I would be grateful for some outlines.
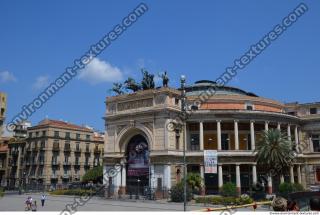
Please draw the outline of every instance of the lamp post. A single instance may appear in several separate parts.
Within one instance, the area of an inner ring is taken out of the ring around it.
[[[185,85],[186,79],[184,75],[181,75],[180,81],[181,85],[181,111],[183,115],[182,119],[182,130],[185,126],[185,118],[184,118],[186,115],[186,98]],[[184,211],[185,211],[188,209],[186,208],[187,204],[187,195],[186,176],[186,151],[185,133],[183,136],[183,168],[184,166],[183,176],[184,194],[183,192],[184,200]]]

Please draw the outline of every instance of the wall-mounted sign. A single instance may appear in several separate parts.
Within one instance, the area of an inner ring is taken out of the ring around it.
[[[217,161],[218,163],[217,154],[217,150],[204,150],[204,159],[205,173],[217,173]]]

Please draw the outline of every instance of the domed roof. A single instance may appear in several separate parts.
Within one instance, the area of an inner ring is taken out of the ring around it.
[[[248,96],[259,97],[253,93],[249,92],[247,92],[238,88],[227,86],[222,86],[213,81],[207,80],[198,80],[200,81],[196,81],[193,85],[186,86],[186,95],[189,96],[195,96],[199,95],[203,92],[211,88],[212,88],[215,90],[215,94],[218,95],[243,95]]]

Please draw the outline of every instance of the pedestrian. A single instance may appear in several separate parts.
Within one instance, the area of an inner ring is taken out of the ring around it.
[[[33,211],[37,211],[37,205],[36,201],[33,202],[35,203],[31,205],[31,210]]]
[[[46,198],[46,195],[43,193],[41,196],[41,204],[43,208]]]

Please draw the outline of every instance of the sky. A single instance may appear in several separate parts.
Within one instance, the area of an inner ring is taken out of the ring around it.
[[[301,2],[292,0],[282,1],[228,1],[172,1],[163,0],[159,1],[144,1],[149,10],[144,14],[129,28],[72,80],[29,118],[33,125],[45,118],[62,120],[81,125],[88,125],[102,131],[104,130],[105,99],[112,94],[110,90],[114,81],[123,81],[129,76],[141,81],[141,68],[146,68],[149,72],[157,74],[167,70],[170,80],[169,85],[176,88],[179,84],[179,76],[184,74],[189,85],[198,80],[215,80],[238,58],[262,38]],[[91,45],[97,42],[136,7],[141,1],[104,1],[100,0],[86,1],[52,1],[32,0],[28,1],[4,0],[0,3],[0,92],[6,92],[8,100],[7,122],[19,112],[24,104],[28,104],[78,58],[86,52]],[[265,50],[231,80],[227,85],[237,87],[261,96],[284,102],[320,102],[319,86],[320,80],[319,66],[320,34],[320,1],[303,1],[310,9]],[[156,79],[157,86],[162,84]]]

